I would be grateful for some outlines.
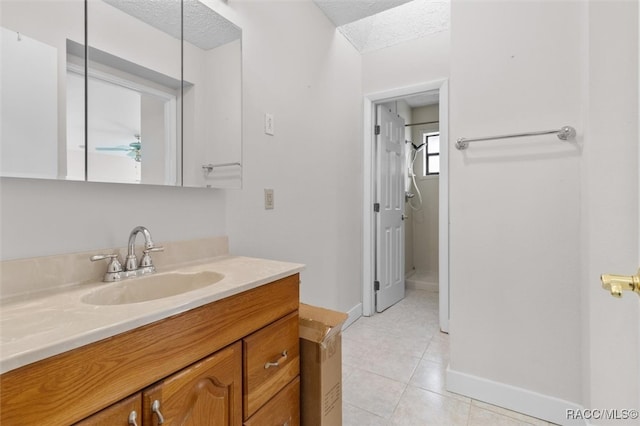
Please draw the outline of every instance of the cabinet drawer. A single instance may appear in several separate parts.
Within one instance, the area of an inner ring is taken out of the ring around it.
[[[136,394],[117,403],[75,424],[74,426],[131,426],[134,419],[137,425],[141,425],[142,402],[141,393]]]
[[[298,376],[243,424],[245,426],[300,426],[300,378]]]
[[[251,416],[270,399],[299,374],[299,352],[298,315],[297,311],[286,316],[266,327],[244,338],[243,367],[244,371],[243,386],[244,399],[243,410],[245,420]]]

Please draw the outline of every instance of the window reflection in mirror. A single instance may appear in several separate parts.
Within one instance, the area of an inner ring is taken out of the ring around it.
[[[167,0],[154,2],[123,0],[89,0],[87,12],[89,26],[87,36],[88,43],[87,98],[87,180],[91,181],[169,185],[179,185],[178,173],[179,145],[179,106],[181,71],[181,7],[179,1]],[[160,22],[148,23],[150,15],[163,17]],[[70,146],[77,146],[76,141],[69,141]]]

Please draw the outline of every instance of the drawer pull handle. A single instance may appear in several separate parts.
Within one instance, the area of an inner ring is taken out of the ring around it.
[[[264,368],[267,369],[271,367],[278,367],[282,361],[283,363],[287,358],[288,357],[287,350],[284,350],[281,355],[281,356],[277,361],[273,362],[269,362],[265,363]]]
[[[128,423],[131,426],[138,426],[137,421],[136,423],[137,415],[137,414],[135,410],[129,414]]]
[[[163,416],[161,412],[160,411],[160,403],[158,400],[154,400],[151,407],[152,412],[156,414],[158,418],[158,425],[162,425],[165,421]]]

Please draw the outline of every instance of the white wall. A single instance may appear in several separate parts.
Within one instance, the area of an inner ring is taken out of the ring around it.
[[[156,242],[201,238],[224,235],[226,231],[224,193],[218,190],[133,185],[1,178],[0,230],[2,235],[0,259],[4,260],[95,250],[126,245],[129,233],[137,224],[148,227]]]
[[[64,178],[66,174],[66,144],[67,126],[66,113],[67,109],[66,94],[66,77],[67,73],[66,44],[67,38],[80,43],[84,38],[84,6],[82,1],[51,2],[20,0],[3,0],[0,4],[0,21],[4,27],[45,43],[55,48],[57,53],[57,101],[56,116],[58,121],[56,134],[50,136],[57,141],[58,163],[58,178]],[[44,19],[33,20],[34,10]],[[8,93],[3,92],[3,99]]]
[[[242,161],[242,144],[237,142],[242,140],[242,57],[241,40],[237,40],[208,52],[207,59],[208,69],[216,71],[210,74],[208,85],[208,95],[210,115],[207,139],[207,153],[205,157],[208,163],[216,164]],[[218,168],[208,175],[207,183],[211,182],[216,188],[239,188],[241,184],[242,171],[240,166]]]
[[[579,276],[581,271],[580,236],[581,143],[584,127],[581,112],[583,69],[585,10],[584,3],[571,1],[537,2],[474,2],[452,2],[451,79],[451,142],[460,137],[474,137],[550,129],[570,124],[579,130],[579,143],[561,143],[553,136],[472,144],[467,151],[457,151],[450,142],[450,199],[451,371],[567,401],[581,401],[581,313]]]
[[[1,55],[2,70],[0,87],[2,87],[1,108],[1,161],[0,172],[5,176],[11,176],[45,178],[56,178],[58,174],[57,147],[58,106],[57,97],[58,76],[57,61],[58,52],[56,48],[24,35],[19,35],[14,31],[0,27]]]
[[[362,55],[362,65],[363,93],[369,94],[448,78],[450,62],[450,31],[443,31],[417,39],[405,42],[380,50],[366,53]]]
[[[616,301],[600,288],[599,275],[606,272],[633,273],[638,265],[638,6],[636,2],[572,2],[453,2],[452,17],[451,139],[573,126],[578,130],[577,143],[565,144],[552,137],[478,143],[463,152],[450,148],[451,189],[451,341],[450,388],[495,403],[563,424],[567,423],[565,408],[640,408],[638,304],[634,294]],[[611,424],[634,424],[615,420]]]
[[[240,15],[243,32],[244,137],[243,156],[243,190],[228,192],[228,227],[232,251],[249,255],[300,262],[308,265],[302,276],[301,301],[344,311],[357,307],[361,301],[361,244],[362,162],[360,153],[362,140],[362,88],[360,55],[310,0],[279,2],[231,1],[230,6]],[[275,117],[275,137],[264,134],[264,115],[267,111]],[[264,188],[275,189],[275,210],[264,210]]]

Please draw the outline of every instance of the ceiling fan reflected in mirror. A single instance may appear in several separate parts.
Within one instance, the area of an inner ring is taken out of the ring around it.
[[[122,145],[109,147],[96,147],[96,151],[120,151],[127,152],[126,155],[131,158],[137,162],[141,162],[141,138],[139,134],[135,134],[134,136],[137,140],[126,145]]]

